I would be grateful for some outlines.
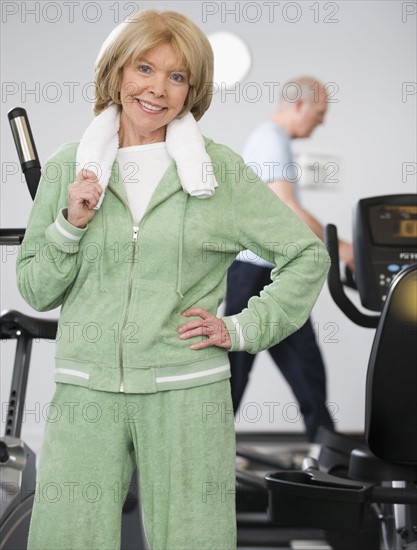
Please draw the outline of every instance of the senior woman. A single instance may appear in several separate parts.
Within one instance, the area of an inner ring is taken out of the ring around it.
[[[62,305],[56,346],[55,391],[40,457],[37,491],[29,535],[29,549],[119,549],[121,513],[134,466],[138,467],[145,533],[151,549],[233,549],[236,545],[235,508],[235,438],[229,379],[228,350],[245,350],[256,353],[274,344],[304,323],[318,295],[327,271],[327,255],[315,236],[243,162],[232,150],[200,135],[196,122],[209,107],[213,65],[212,49],[203,33],[187,18],[173,11],[141,11],[109,37],[96,64],[94,118],[79,143],[66,144],[48,158],[16,265],[20,293],[33,308],[42,312]],[[247,249],[276,264],[270,284],[237,316],[217,318],[217,309],[224,297],[227,270],[238,252]]]

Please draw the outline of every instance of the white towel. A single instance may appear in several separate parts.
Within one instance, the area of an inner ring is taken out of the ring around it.
[[[167,150],[176,163],[179,177],[185,191],[191,195],[201,198],[207,198],[211,196],[218,184],[213,174],[213,167],[210,158],[205,149],[204,139],[200,132],[198,125],[191,113],[187,113],[183,118],[173,120],[167,125],[166,140]]]
[[[204,141],[196,121],[190,112],[180,119],[175,119],[167,125],[166,142],[168,152],[176,162],[179,177],[184,190],[191,195],[200,198],[207,198],[211,196],[218,184],[214,176],[211,160],[205,149]],[[119,145],[118,133],[120,124],[120,107],[113,103],[101,113],[94,118],[82,136],[77,152],[77,170],[85,168],[95,173],[104,191],[107,187]],[[104,192],[95,208],[96,210],[100,207],[104,198]]]

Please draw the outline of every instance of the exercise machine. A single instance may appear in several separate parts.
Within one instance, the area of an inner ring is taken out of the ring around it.
[[[25,548],[35,492],[36,474],[36,457],[34,452],[21,438],[21,431],[32,343],[34,338],[44,338],[55,339],[57,325],[56,321],[32,318],[15,311],[8,311],[1,315],[1,340],[7,340],[16,339],[16,352],[6,420],[5,436],[0,439],[0,464],[1,480],[0,489],[1,493],[0,512],[0,549]],[[12,241],[9,234],[8,242]]]
[[[328,281],[331,294],[337,304],[352,321],[361,326],[376,329],[367,371],[365,415],[365,445],[360,446],[339,434],[321,434],[323,448],[318,460],[306,458],[301,471],[279,471],[266,475],[269,497],[269,515],[275,523],[282,526],[312,526],[344,533],[332,543],[334,550],[352,548],[352,534],[360,536],[366,528],[370,512],[374,513],[380,532],[379,540],[371,548],[393,549],[417,549],[417,280],[417,195],[395,195],[362,199],[357,205],[354,217],[354,247],[356,271],[356,282],[362,305],[372,311],[380,311],[378,316],[361,312],[344,293],[340,278],[336,226],[326,227],[326,241],[332,260]]]

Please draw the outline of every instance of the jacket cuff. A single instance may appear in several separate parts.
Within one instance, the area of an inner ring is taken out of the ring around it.
[[[251,353],[255,353],[255,351],[259,346],[259,330],[260,328],[258,324],[253,322],[250,312],[246,310],[247,311],[234,315],[221,318],[225,324],[230,336],[232,344],[228,351],[234,352],[237,351],[245,351]]]
[[[56,221],[46,229],[46,235],[49,241],[53,242],[56,245],[63,251],[69,253],[74,253],[78,251],[79,246],[79,242],[87,230],[88,229],[88,225],[84,228],[77,228],[66,220],[67,210],[68,209],[64,208],[59,211]]]

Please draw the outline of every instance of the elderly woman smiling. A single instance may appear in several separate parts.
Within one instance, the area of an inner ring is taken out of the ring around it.
[[[58,422],[47,423],[39,465],[37,491],[29,535],[29,548],[110,549],[120,548],[121,511],[134,467],[138,469],[145,532],[151,549],[233,549],[236,545],[235,506],[235,439],[229,379],[228,349],[256,353],[278,342],[306,320],[321,288],[327,271],[324,252],[317,258],[318,239],[243,162],[231,149],[202,136],[196,123],[210,106],[209,86],[212,81],[213,53],[205,36],[189,19],[173,11],[141,11],[109,36],[96,63],[94,118],[79,142],[61,146],[47,161],[60,168],[58,177],[51,180],[44,171],[17,262],[17,280],[21,294],[32,307],[42,312],[62,305],[56,349],[55,392],[52,400],[62,413]],[[247,248],[276,265],[271,282],[239,315],[219,318],[216,310],[224,298],[227,270],[238,252]],[[60,499],[46,499],[44,489],[52,482],[61,488]],[[95,409],[94,422],[85,412],[93,402]],[[54,247],[53,258],[38,252]]]

